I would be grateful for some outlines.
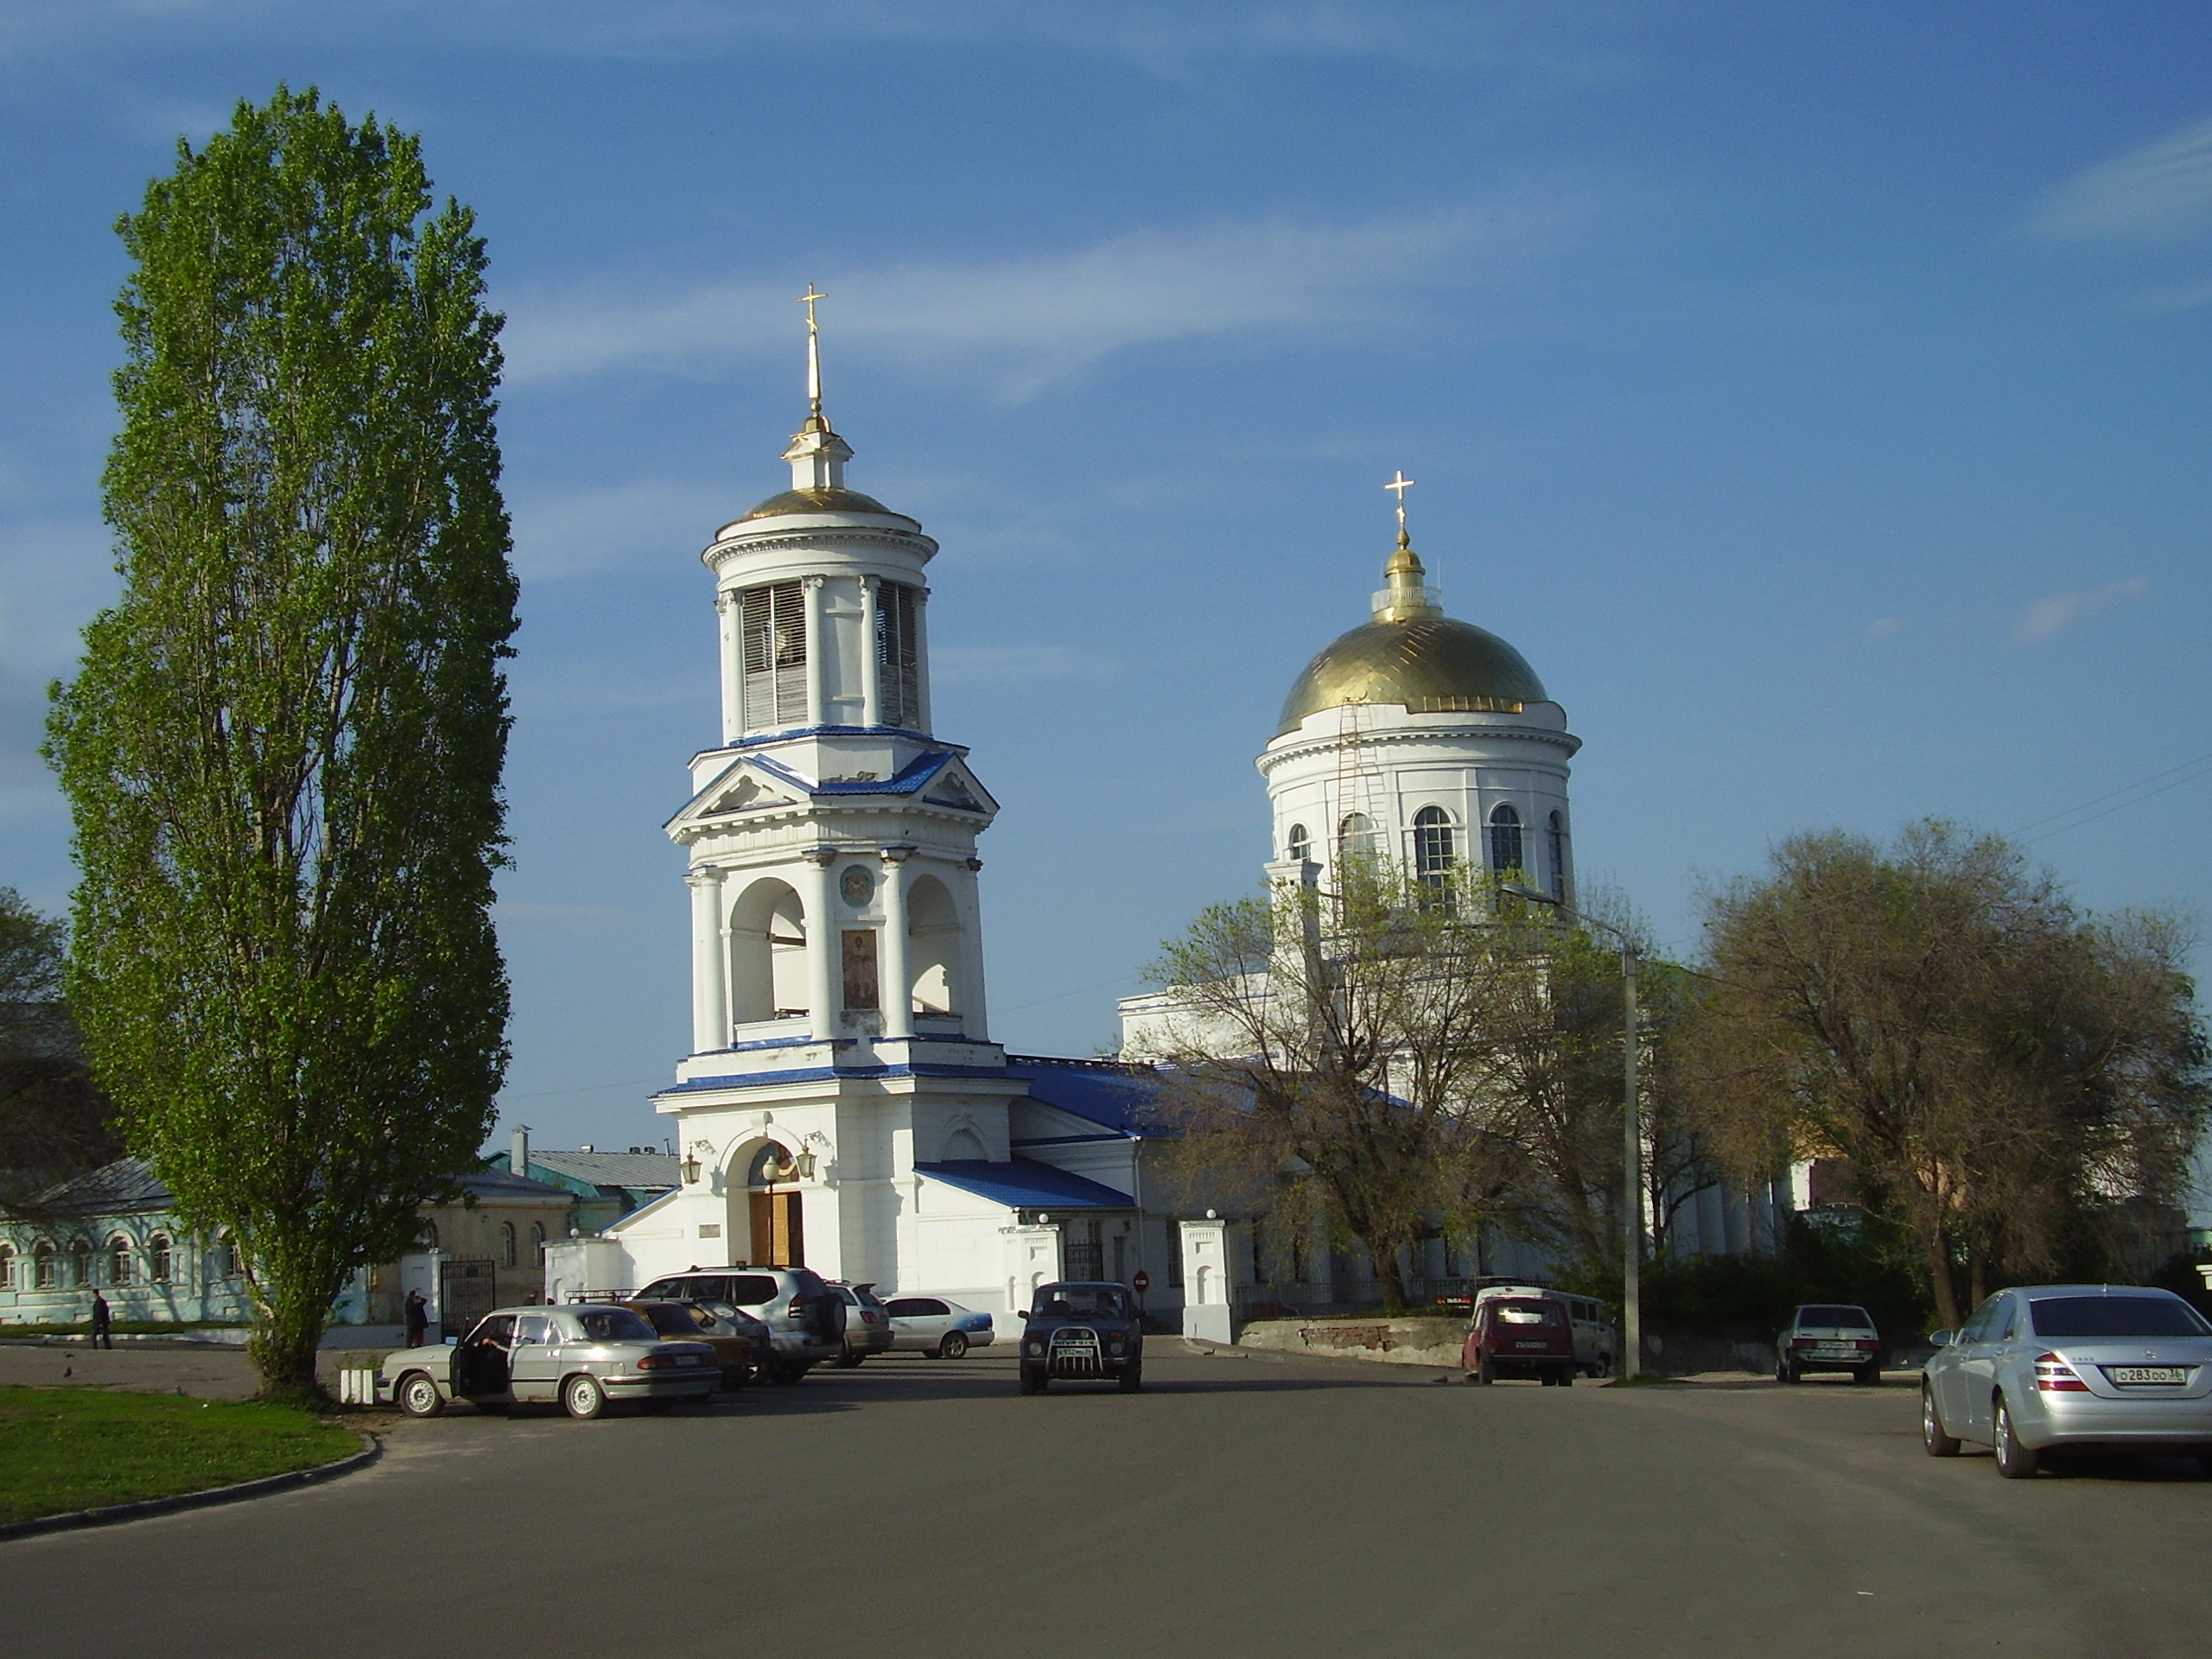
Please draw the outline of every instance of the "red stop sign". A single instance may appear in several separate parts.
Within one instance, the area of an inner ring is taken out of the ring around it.
[[[1150,1281],[1148,1273],[1141,1269],[1135,1274],[1131,1281],[1133,1289],[1141,1295],[1147,1290]]]

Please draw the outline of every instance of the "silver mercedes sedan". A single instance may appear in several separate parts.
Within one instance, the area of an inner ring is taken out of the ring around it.
[[[1929,1456],[1955,1457],[1965,1441],[1990,1446],[2001,1474],[2014,1479],[2034,1475],[2047,1452],[2075,1447],[2192,1457],[2212,1477],[2212,1327],[2185,1300],[2165,1290],[2133,1286],[2076,1285],[2017,1287],[1988,1298],[1957,1332],[1936,1332],[1930,1338],[1938,1350],[1924,1369],[1922,1406],[1923,1442]]]

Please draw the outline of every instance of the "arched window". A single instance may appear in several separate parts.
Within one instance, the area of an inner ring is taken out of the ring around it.
[[[516,1267],[518,1260],[518,1240],[516,1228],[512,1222],[502,1223],[500,1232],[501,1265],[509,1268]]]
[[[243,1262],[241,1251],[235,1238],[227,1234],[217,1239],[213,1254],[214,1277],[219,1281],[236,1281],[243,1278]]]
[[[167,1235],[156,1234],[149,1240],[148,1249],[150,1282],[165,1286],[172,1281],[174,1271],[174,1251],[172,1241]]]
[[[435,1221],[425,1218],[422,1224],[423,1241],[426,1249],[435,1249],[441,1247],[441,1237],[439,1230]]]
[[[1338,828],[1338,856],[1339,861],[1376,859],[1381,852],[1380,838],[1371,820],[1364,813],[1354,812],[1345,816]]]
[[[41,1238],[35,1242],[33,1252],[33,1285],[35,1289],[52,1289],[57,1287],[57,1250],[51,1240]]]
[[[543,1267],[545,1260],[546,1231],[543,1223],[533,1223],[530,1228],[534,1264],[540,1268]]]
[[[90,1287],[93,1281],[93,1255],[90,1240],[80,1236],[72,1241],[69,1249],[72,1274],[71,1279],[72,1287],[82,1288]]]
[[[1294,823],[1289,830],[1287,839],[1286,857],[1292,861],[1309,861],[1311,856],[1311,837],[1304,823]]]
[[[1448,816],[1442,809],[1433,805],[1422,808],[1414,819],[1414,859],[1415,876],[1423,885],[1440,892],[1447,886],[1449,872],[1456,861],[1455,832]]]
[[[1522,822],[1516,810],[1509,804],[1501,804],[1491,811],[1489,821],[1490,862],[1492,872],[1502,876],[1520,872],[1525,869]]]
[[[12,1244],[0,1241],[0,1288],[11,1290],[16,1287],[16,1253]]]
[[[1567,840],[1562,814],[1554,809],[1548,816],[1548,851],[1551,888],[1554,896],[1563,900],[1567,896]]]
[[[132,1248],[128,1236],[118,1233],[109,1239],[106,1248],[108,1261],[108,1281],[111,1286],[125,1287],[133,1282],[132,1265]]]

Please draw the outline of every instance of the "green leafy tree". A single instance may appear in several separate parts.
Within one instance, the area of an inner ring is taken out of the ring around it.
[[[315,1345],[349,1274],[409,1246],[420,1203],[450,1197],[490,1125],[506,1060],[507,986],[489,912],[504,843],[500,777],[510,719],[500,664],[517,622],[494,423],[500,319],[483,305],[485,249],[466,207],[434,203],[416,138],[281,88],[149,187],[143,208],[118,226],[136,266],[118,303],[127,353],[115,383],[123,420],[105,473],[105,513],[118,541],[124,596],[88,627],[79,675],[55,695],[48,748],[72,805],[79,864],[69,999],[129,1134],[198,1227],[228,1229],[242,1244],[257,1317],[251,1351],[266,1394],[313,1391]]]
[[[66,963],[66,929],[60,922],[37,911],[12,889],[0,888],[0,1212],[29,1219],[45,1217],[44,1196],[56,1183],[121,1156],[111,1103],[91,1077],[62,993]]]

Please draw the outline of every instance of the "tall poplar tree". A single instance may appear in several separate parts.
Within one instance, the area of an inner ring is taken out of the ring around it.
[[[451,1196],[491,1124],[506,1059],[507,986],[490,914],[504,842],[500,777],[510,719],[500,662],[517,622],[494,422],[501,318],[484,307],[485,249],[468,210],[451,200],[435,213],[417,139],[282,87],[149,185],[142,209],[118,225],[136,267],[117,302],[127,353],[114,379],[123,421],[105,471],[105,514],[118,540],[123,598],[87,627],[81,672],[55,693],[48,748],[72,804],[79,864],[68,998],[134,1148],[149,1160],[194,1226],[229,1230],[242,1248],[257,1320],[250,1348],[266,1395],[314,1391],[315,1346],[350,1274],[410,1245],[420,1203]]]

